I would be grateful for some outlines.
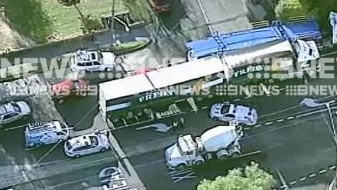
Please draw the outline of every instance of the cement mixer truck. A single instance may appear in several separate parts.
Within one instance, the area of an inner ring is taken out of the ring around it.
[[[199,137],[193,138],[191,134],[184,135],[178,137],[177,141],[171,146],[166,149],[165,154],[166,162],[169,169],[175,169],[180,170],[192,166],[199,165],[211,159],[224,159],[232,157],[238,157],[241,153],[241,146],[239,142],[243,135],[242,128],[234,125],[230,125],[228,126],[218,126],[210,129],[205,132]]]

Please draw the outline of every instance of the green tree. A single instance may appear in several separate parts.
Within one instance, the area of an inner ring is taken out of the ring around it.
[[[89,14],[90,15],[88,15],[82,19],[81,26],[82,32],[85,34],[102,29],[103,26],[102,25],[98,18],[94,17],[93,16]]]
[[[213,181],[208,180],[204,180],[198,185],[197,190],[254,190],[269,190],[273,188],[276,182],[272,175],[261,169],[257,163],[252,162],[251,165],[246,166],[244,169],[240,168],[235,168],[237,169],[230,170],[226,176],[219,176]]]
[[[81,3],[81,0],[57,0],[57,2],[63,5],[68,7],[70,6],[74,6],[78,13],[79,13],[81,21],[84,22],[85,18],[83,14],[79,8],[78,5],[79,4]]]
[[[312,14],[313,14],[313,9],[311,9],[310,4],[307,0],[280,0],[275,8],[275,14],[276,18],[283,20],[287,20],[292,17],[302,16],[306,16]]]

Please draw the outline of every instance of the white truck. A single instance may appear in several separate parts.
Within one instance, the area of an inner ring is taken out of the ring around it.
[[[234,125],[227,126],[218,126],[208,130],[199,137],[194,138],[189,134],[178,137],[177,142],[171,146],[166,149],[165,154],[166,162],[169,169],[176,169],[180,170],[186,167],[192,166],[199,165],[210,159],[225,159],[231,157],[236,157],[241,154],[241,146],[239,141],[243,135],[242,128]]]

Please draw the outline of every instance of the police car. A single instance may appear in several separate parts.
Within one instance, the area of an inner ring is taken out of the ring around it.
[[[15,102],[11,102],[4,104],[0,106],[0,126],[6,124],[16,121],[24,117],[29,115],[31,112],[31,110],[29,106],[26,102],[22,101],[19,101]]]
[[[100,133],[96,133],[79,136],[68,140],[65,142],[64,147],[65,154],[70,157],[79,157],[85,155],[101,152],[108,150],[110,148],[110,144],[107,135],[99,132]]]
[[[231,104],[227,102],[223,103],[217,103],[212,105],[209,113],[210,117],[214,120],[218,120],[228,122],[237,122],[238,124],[250,126],[255,125],[258,121],[258,117],[256,109],[240,105]]]
[[[61,141],[68,139],[69,135],[69,129],[67,125],[66,124],[59,121],[51,121],[49,122],[38,122],[32,123],[27,125],[25,131],[25,144],[26,148],[34,147],[38,147],[43,145],[47,145],[54,144]]]
[[[118,56],[117,56],[111,52],[87,51],[89,50],[78,50],[70,57],[71,63],[71,69],[73,72],[76,71],[87,71],[91,72],[96,71],[113,71],[116,65],[117,64],[121,64],[123,61],[122,57]]]

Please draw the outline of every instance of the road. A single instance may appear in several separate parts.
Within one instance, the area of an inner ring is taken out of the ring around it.
[[[241,142],[246,152],[260,150],[267,156],[265,160],[258,160],[262,165],[267,167],[274,172],[278,168],[283,174],[287,182],[292,182],[314,173],[318,173],[324,169],[329,170],[323,174],[334,172],[329,167],[334,165],[335,159],[335,149],[331,134],[328,128],[328,121],[327,112],[304,116],[298,119],[291,120],[285,120],[281,122],[270,124],[246,130],[246,134],[244,138]],[[187,189],[192,189],[198,183],[201,178],[213,178],[215,174],[223,172],[222,167],[218,167],[211,171],[207,166],[207,173],[200,171],[194,175],[199,176],[194,180],[185,180],[180,184],[173,183],[163,159],[164,148],[158,151],[148,153],[137,157],[131,158],[131,160],[143,181],[150,189],[156,189],[165,184],[166,189],[173,189],[181,185]],[[209,127],[214,125],[214,122],[209,120],[205,111],[201,111],[197,115],[193,114],[193,120],[186,115],[186,125],[192,126],[189,130],[198,133]],[[162,135],[156,135],[153,131],[152,140],[153,141],[154,136],[164,139]],[[174,142],[174,138],[172,141],[167,143],[167,147]],[[328,182],[331,178],[327,177],[324,182]],[[208,119],[209,124],[204,125]],[[265,123],[269,123],[269,120],[265,120]],[[142,139],[141,132],[138,132]],[[151,132],[145,132],[148,134]]]

